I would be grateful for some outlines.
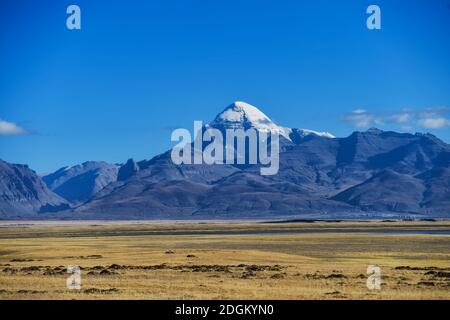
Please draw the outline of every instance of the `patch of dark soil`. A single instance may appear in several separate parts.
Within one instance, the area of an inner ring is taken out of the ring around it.
[[[88,255],[86,256],[68,256],[62,257],[65,259],[100,259],[104,257],[101,255]]]
[[[331,274],[325,277],[328,279],[339,279],[348,278],[345,275],[337,273],[332,273],[334,274]]]
[[[105,268],[102,266],[97,265],[97,266],[92,267],[89,269],[94,270],[102,270]]]
[[[450,270],[450,268],[441,268],[432,266],[428,267],[420,267],[402,266],[397,266],[396,268],[395,266],[395,270],[402,270],[421,271],[443,271]]]
[[[431,275],[435,277],[442,278],[450,278],[450,272],[440,271],[429,271],[424,274],[426,275]]]
[[[327,292],[324,294],[328,295],[332,295],[341,294],[341,292],[339,291],[335,291],[331,292]]]
[[[239,277],[242,279],[247,279],[252,278],[257,276],[255,272],[251,271],[246,271]]]
[[[322,279],[344,279],[348,277],[344,275],[339,273],[334,273],[327,275],[321,274],[317,272],[313,274],[306,274],[304,278],[317,280]]]
[[[316,280],[321,279],[326,279],[326,276],[323,275],[318,273],[313,273],[315,274],[306,274],[303,276],[307,279],[312,279]]]
[[[53,267],[55,268],[49,267],[45,267],[45,271],[44,271],[43,275],[49,276],[60,275],[66,275],[67,273],[67,269],[62,267]]]
[[[231,273],[231,272],[228,266],[222,265],[195,265],[191,266],[185,266],[185,268],[191,269],[192,272],[216,272]]]
[[[435,286],[435,283],[431,281],[421,281],[416,284],[419,286]]]
[[[17,273],[18,270],[14,268],[8,267],[5,268],[1,271],[5,273],[13,274]]]
[[[102,270],[99,274],[102,275],[115,275],[119,274],[116,272],[110,271],[107,269]]]
[[[18,290],[17,293],[22,294],[42,294],[48,292],[46,291],[30,290]]]
[[[53,276],[66,274],[64,272],[51,270],[47,270],[45,271],[44,271],[43,275],[46,276]]]
[[[115,288],[102,289],[94,288],[87,288],[89,289],[85,289],[81,292],[91,294],[101,293],[99,294],[105,294],[119,292],[119,289]]]
[[[10,262],[32,262],[36,260],[33,259],[14,259],[10,260]]]
[[[333,298],[343,299],[348,297],[347,296],[339,291],[335,290],[337,291],[327,292],[324,294],[330,296]]]
[[[244,267],[246,271],[280,271],[282,270],[281,266],[277,265],[269,266],[271,265],[238,265]]]
[[[27,267],[24,267],[19,270],[23,272],[27,272],[40,271],[41,269],[41,267],[39,266],[31,266]]]

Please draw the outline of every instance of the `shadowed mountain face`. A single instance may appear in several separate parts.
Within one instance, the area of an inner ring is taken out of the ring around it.
[[[25,165],[10,164],[0,159],[0,218],[24,218],[33,217],[37,214],[43,214],[47,212],[63,210],[69,208],[66,201],[48,189],[46,185],[37,174]]]
[[[420,204],[422,200],[425,187],[420,181],[409,175],[400,174],[390,170],[383,170],[364,182],[348,189],[340,193],[332,199],[347,203],[368,211],[394,212],[416,212],[420,210]]]
[[[439,210],[442,212],[448,212],[450,207],[450,166],[447,165],[446,167],[437,165],[432,169],[425,172],[415,177],[421,180],[426,189],[423,195],[421,206],[426,209],[433,210]]]
[[[51,190],[73,204],[76,204],[84,202],[88,200],[107,185],[117,180],[118,166],[102,162],[90,161],[82,164],[71,167],[62,168],[51,174],[43,176],[43,180]]]
[[[228,107],[207,126],[221,130],[242,128],[276,132],[280,134],[280,168],[278,174],[271,176],[261,176],[259,165],[174,165],[169,151],[151,159],[137,162],[131,159],[118,169],[114,166],[103,163],[90,163],[68,169],[62,169],[45,177],[46,183],[54,190],[74,204],[72,212],[55,213],[51,216],[78,219],[208,219],[283,218],[296,217],[329,218],[392,217],[411,215],[427,217],[450,217],[450,146],[430,134],[407,134],[370,129],[364,132],[356,132],[345,138],[336,138],[329,133],[303,129],[293,129],[279,126],[256,108],[245,103],[237,102]]]

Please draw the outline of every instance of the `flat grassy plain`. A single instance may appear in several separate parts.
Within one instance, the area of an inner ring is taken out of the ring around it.
[[[450,221],[422,222],[296,222],[289,223],[225,222],[113,222],[84,222],[0,223],[0,299],[446,299],[450,299],[450,234],[417,234],[417,231],[450,231]],[[78,265],[82,268],[82,290],[66,289],[67,266]],[[368,265],[378,265],[381,269],[381,290],[369,290],[366,286]]]

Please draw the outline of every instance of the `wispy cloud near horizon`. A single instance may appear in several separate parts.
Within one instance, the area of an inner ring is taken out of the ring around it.
[[[360,129],[368,128],[374,126],[383,124],[382,120],[374,113],[372,113],[364,109],[356,109],[352,111],[352,112],[344,114],[342,118],[345,121],[349,123],[353,126]]]
[[[399,125],[399,128],[404,131],[411,131],[415,128],[432,129],[444,129],[450,126],[450,118],[447,117],[450,113],[450,107],[431,107],[417,110],[406,108],[398,111],[387,113],[376,113],[368,111],[364,109],[356,109],[343,115],[342,120],[357,128],[362,129],[377,126],[383,126],[389,124],[394,124]]]

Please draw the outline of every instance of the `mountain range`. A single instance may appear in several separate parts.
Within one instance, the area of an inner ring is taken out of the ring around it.
[[[36,218],[89,219],[220,219],[331,218],[375,218],[424,217],[429,218],[450,217],[450,146],[433,135],[420,133],[412,134],[372,129],[362,132],[353,132],[349,137],[337,138],[327,132],[290,128],[279,126],[257,108],[244,102],[234,102],[206,126],[220,130],[242,128],[276,132],[280,134],[280,166],[278,174],[271,176],[260,176],[259,165],[174,165],[170,150],[149,160],[136,161],[132,159],[120,165],[91,161],[76,166],[62,168],[53,173],[41,177],[24,165],[18,165],[0,161],[0,219]]]

